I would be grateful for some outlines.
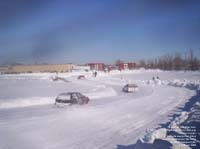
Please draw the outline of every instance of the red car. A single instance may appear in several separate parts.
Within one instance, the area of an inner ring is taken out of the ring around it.
[[[65,105],[80,104],[78,105],[88,104],[88,103],[90,99],[87,97],[78,92],[69,92],[67,93],[62,93],[57,96],[55,101],[55,105]]]

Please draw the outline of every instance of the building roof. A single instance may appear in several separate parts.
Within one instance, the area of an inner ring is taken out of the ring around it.
[[[86,65],[106,65],[103,63],[89,63]]]

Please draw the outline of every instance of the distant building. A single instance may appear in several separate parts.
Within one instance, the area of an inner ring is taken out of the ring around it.
[[[6,70],[5,68],[2,72],[3,73],[31,73],[48,72],[71,72],[73,68],[73,65],[71,64],[41,64],[43,65],[37,64],[39,65],[20,65],[12,66],[8,66]]]
[[[105,67],[105,64],[103,63],[89,63],[86,65],[90,67],[90,70],[103,71],[104,71]]]
[[[73,67],[73,71],[89,71],[90,70],[90,66],[82,65],[74,65]]]
[[[110,71],[114,70],[118,70],[118,67],[113,65],[105,65],[105,66],[104,70],[109,72]]]
[[[2,73],[6,73],[4,72],[8,71],[9,67],[5,66],[0,66],[0,74]]]
[[[132,70],[136,68],[136,63],[132,63],[130,62],[128,63],[119,63],[118,65],[118,69],[121,70]]]

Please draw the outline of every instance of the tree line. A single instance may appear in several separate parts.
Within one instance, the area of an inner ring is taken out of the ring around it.
[[[200,68],[200,59],[194,54],[196,54],[194,50],[192,49],[189,50],[189,51],[183,54],[179,53],[170,54],[166,54],[157,58],[152,59],[148,60],[140,60],[138,64],[138,67],[143,67],[147,69],[153,69],[170,70],[190,70],[194,71],[195,70],[199,70]]]

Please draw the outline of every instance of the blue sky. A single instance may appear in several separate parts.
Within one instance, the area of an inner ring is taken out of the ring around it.
[[[112,63],[117,59],[121,59],[125,61],[137,61],[141,59],[150,59],[164,54],[177,52],[184,53],[191,48],[195,50],[198,57],[200,54],[200,1],[196,0],[17,0],[0,0],[0,63],[20,62],[21,63],[40,63],[44,62],[51,63],[67,63],[69,62],[76,63],[99,62]]]

